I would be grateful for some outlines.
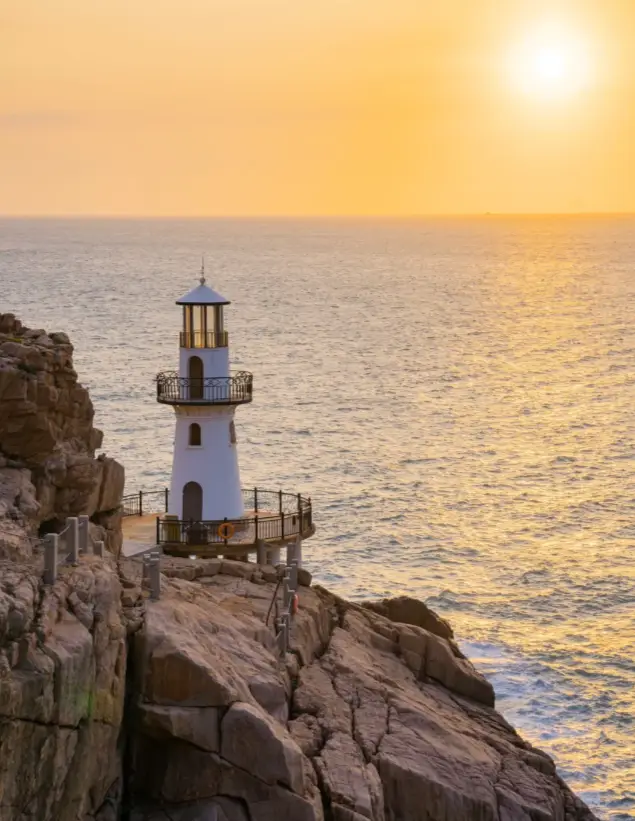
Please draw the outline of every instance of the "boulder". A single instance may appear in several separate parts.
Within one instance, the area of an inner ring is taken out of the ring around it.
[[[259,708],[249,704],[237,702],[233,704],[224,717],[222,724],[222,736],[221,755],[228,762],[269,784],[282,784],[300,795],[304,794],[304,781],[301,751],[289,735],[272,719]]]
[[[453,630],[447,621],[439,616],[424,603],[410,597],[403,596],[398,598],[385,599],[378,601],[364,602],[362,606],[385,617],[391,621],[418,626],[444,639],[453,639]]]

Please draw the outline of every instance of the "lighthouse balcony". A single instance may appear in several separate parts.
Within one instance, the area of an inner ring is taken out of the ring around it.
[[[231,558],[257,552],[259,546],[279,547],[294,541],[311,537],[315,532],[311,499],[298,494],[252,488],[242,490],[244,513],[241,517],[210,520],[183,519],[167,513],[171,497],[167,488],[154,491],[140,491],[123,497],[124,538],[138,550],[149,544],[158,546],[167,554],[177,556],[215,557],[220,555]]]
[[[253,386],[253,375],[245,371],[241,371],[227,377],[206,377],[202,378],[188,377],[181,377],[175,372],[163,372],[158,374],[156,378],[157,386],[157,401],[164,404],[175,405],[238,405],[252,402]]]

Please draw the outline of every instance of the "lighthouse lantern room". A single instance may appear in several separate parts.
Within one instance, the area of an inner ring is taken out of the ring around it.
[[[171,485],[169,497],[169,514],[179,520],[192,521],[235,519],[244,516],[234,421],[235,407],[252,401],[252,374],[243,371],[232,375],[229,369],[228,334],[224,327],[224,308],[231,302],[207,285],[202,270],[199,285],[176,301],[183,311],[178,372],[162,373],[157,376],[157,401],[173,406],[176,418]]]

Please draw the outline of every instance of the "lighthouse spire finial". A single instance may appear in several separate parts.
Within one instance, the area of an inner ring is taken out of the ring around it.
[[[206,280],[205,275],[205,256],[206,255],[202,254],[201,265],[201,270],[200,283],[201,285],[205,284]]]

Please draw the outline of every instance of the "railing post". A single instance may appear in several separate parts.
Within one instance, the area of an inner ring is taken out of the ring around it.
[[[258,515],[256,514],[254,518],[255,531],[255,535],[254,542],[257,543],[259,539],[258,532]]]
[[[283,510],[283,493],[281,489],[279,491],[279,513],[282,514]]]
[[[53,585],[57,578],[58,548],[58,534],[51,533],[45,536],[44,563],[44,573],[43,580],[45,585]]]
[[[169,509],[169,489],[167,486],[164,491],[165,497],[165,512],[167,513]]]
[[[157,516],[156,521],[156,545],[160,544],[160,517]]]
[[[227,528],[223,527],[224,540],[224,544],[226,547],[228,543],[227,536]],[[228,521],[227,517],[224,517],[224,524]]]
[[[143,516],[143,492],[141,489],[139,492],[139,517]]]
[[[67,561],[71,564],[76,565],[78,562],[79,534],[79,523],[77,517],[67,517],[67,531],[68,537],[67,542],[70,548],[67,558]]]
[[[79,554],[86,554],[88,550],[89,522],[89,517],[86,515],[81,515],[78,519],[79,540],[78,549]]]
[[[150,553],[149,566],[150,598],[157,601],[160,597],[161,588],[160,575],[160,555],[159,551],[153,551]]]
[[[258,511],[258,490],[255,486],[254,491],[254,510],[256,514]]]
[[[290,566],[291,570],[289,578],[289,585],[290,589],[293,593],[297,591],[298,585],[298,564],[297,559],[293,559]]]
[[[284,530],[285,516],[283,512],[281,510],[280,514],[281,524],[281,538],[284,539]]]

